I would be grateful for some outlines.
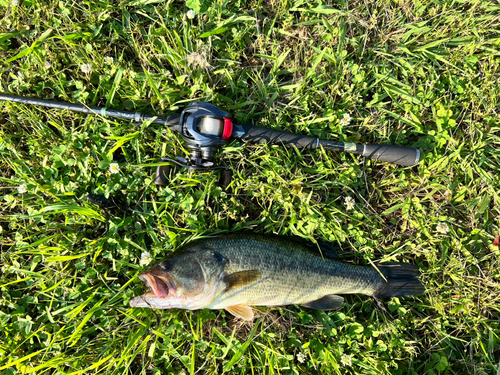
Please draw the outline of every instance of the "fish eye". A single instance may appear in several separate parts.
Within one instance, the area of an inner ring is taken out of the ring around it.
[[[173,266],[172,262],[168,261],[166,261],[162,263],[161,267],[163,271],[170,271],[173,267]]]
[[[213,255],[215,259],[218,262],[222,262],[224,259],[224,257],[220,254],[216,252],[215,251]]]

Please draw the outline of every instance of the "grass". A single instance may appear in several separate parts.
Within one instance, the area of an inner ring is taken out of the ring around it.
[[[159,114],[180,110],[191,100],[209,101],[233,112],[239,122],[359,143],[388,143],[421,148],[423,159],[417,167],[406,168],[318,150],[305,152],[268,145],[244,145],[235,141],[219,154],[220,163],[232,167],[235,179],[226,193],[217,186],[217,174],[178,172],[165,189],[152,184],[154,168],[137,166],[157,161],[160,156],[187,155],[181,139],[155,123],[137,126],[129,122],[0,102],[0,308],[0,374],[192,374],[196,373],[287,374],[498,374],[500,358],[500,251],[498,247],[500,174],[500,53],[499,4],[493,0],[459,1],[446,0],[345,2],[251,0],[223,1],[58,1],[21,0],[17,6],[0,0],[1,92]],[[426,295],[377,302],[366,296],[349,296],[340,311],[322,312],[295,307],[260,308],[253,323],[242,323],[223,311],[154,311],[128,308],[128,300],[143,288],[137,277],[141,253],[148,249],[156,260],[180,245],[201,234],[249,229],[265,233],[292,234],[331,241],[351,262],[408,261],[421,267]],[[133,209],[109,215],[85,200],[88,193],[117,196]],[[355,209],[347,212],[343,202],[347,196],[355,198]],[[436,232],[439,222],[450,226],[447,235]],[[111,162],[119,163],[121,173],[109,174]],[[353,118],[348,126],[339,125],[345,112]],[[190,6],[199,13],[191,20],[185,16]],[[82,73],[81,65],[90,64],[92,73]]]

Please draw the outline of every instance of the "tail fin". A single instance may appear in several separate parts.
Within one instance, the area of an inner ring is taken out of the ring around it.
[[[387,282],[378,289],[374,294],[375,297],[383,298],[416,295],[421,294],[425,292],[425,288],[419,279],[420,273],[419,268],[411,264],[401,263],[383,263],[377,265],[378,270],[382,273],[387,280]]]

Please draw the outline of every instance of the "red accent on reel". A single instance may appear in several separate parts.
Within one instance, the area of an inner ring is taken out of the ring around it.
[[[224,140],[229,140],[230,136],[231,137],[233,129],[233,125],[232,121],[226,118],[224,118],[224,128],[223,133],[221,138]]]

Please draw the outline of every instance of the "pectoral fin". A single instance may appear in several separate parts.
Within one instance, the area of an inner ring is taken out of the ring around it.
[[[254,318],[254,314],[252,308],[249,306],[244,304],[240,304],[238,305],[230,306],[225,308],[227,311],[236,317],[249,321],[253,319]]]
[[[228,291],[232,289],[250,284],[253,282],[258,280],[261,276],[261,272],[254,270],[244,271],[238,272],[225,276],[223,280],[226,285],[225,291]]]
[[[319,299],[302,304],[302,306],[314,309],[321,310],[326,310],[337,309],[341,307],[344,301],[344,298],[340,296],[331,294],[333,295],[327,295]]]

